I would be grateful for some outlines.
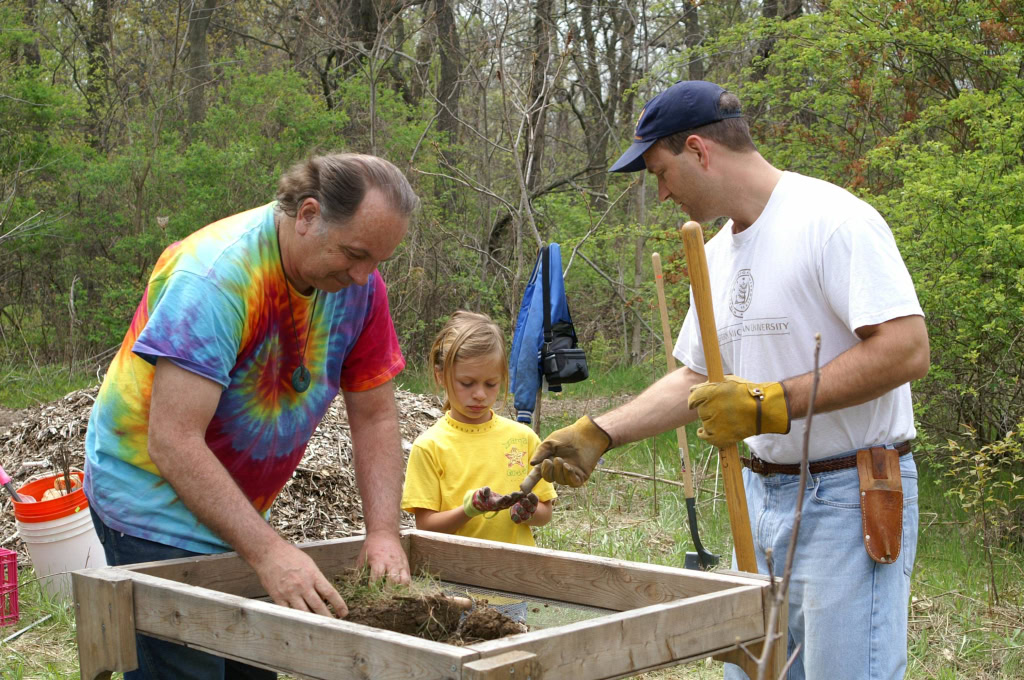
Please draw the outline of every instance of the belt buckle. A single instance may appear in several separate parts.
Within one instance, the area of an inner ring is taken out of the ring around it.
[[[765,465],[764,461],[759,458],[755,455],[751,454],[750,463],[750,468],[754,473],[761,474],[766,474],[765,469]]]

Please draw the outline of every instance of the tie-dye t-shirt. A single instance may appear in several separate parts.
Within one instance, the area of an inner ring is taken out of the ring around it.
[[[106,375],[91,414],[86,439],[86,495],[107,526],[130,535],[204,554],[231,550],[225,542],[196,519],[150,461],[147,444],[150,398],[156,360],[162,357],[225,388],[206,432],[206,442],[257,510],[265,515],[300,461],[308,441],[338,391],[365,391],[387,382],[404,368],[382,278],[376,270],[365,286],[352,285],[335,293],[318,292],[314,311],[314,295],[302,296],[286,283],[280,262],[271,204],[214,223],[167,248],[160,256],[123,342]],[[298,394],[291,383],[309,329],[304,362],[312,376],[307,391]]]

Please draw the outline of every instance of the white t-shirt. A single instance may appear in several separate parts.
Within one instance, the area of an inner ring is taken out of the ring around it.
[[[779,381],[813,370],[815,333],[822,333],[820,364],[824,365],[860,341],[854,330],[903,316],[923,314],[910,277],[888,225],[873,207],[841,188],[823,181],[787,172],[781,178],[759,218],[743,232],[734,235],[731,220],[707,243],[706,250],[715,317],[724,371],[755,382]],[[864,447],[906,441],[915,436],[910,388],[907,383],[870,402],[813,416],[809,453],[811,461]],[[766,461],[786,464],[800,461],[806,418],[794,419],[789,435],[765,434],[744,440],[755,454]],[[691,292],[691,304],[673,354],[696,373],[708,374]]]

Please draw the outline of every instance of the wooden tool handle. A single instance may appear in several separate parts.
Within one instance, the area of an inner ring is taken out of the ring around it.
[[[666,358],[666,375],[677,369],[677,365],[671,350],[673,346],[669,322],[660,255],[656,252],[651,255],[655,279],[661,319],[663,340]],[[676,432],[683,478],[685,498],[694,498],[694,493],[692,472],[685,427],[678,427]]]
[[[537,465],[532,468],[530,472],[521,484],[520,489],[523,494],[527,494],[531,493],[536,484],[541,478],[541,465]]]
[[[721,382],[724,377],[712,300],[702,229],[699,223],[690,220],[682,228],[683,240],[687,258],[690,278],[708,373],[709,382]],[[740,570],[753,573],[757,573],[757,567],[738,451],[735,443],[720,449],[720,458],[737,563]]]

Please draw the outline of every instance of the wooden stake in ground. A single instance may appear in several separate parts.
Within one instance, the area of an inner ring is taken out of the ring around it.
[[[692,471],[685,426],[676,429],[682,475],[689,528],[696,552],[687,552],[685,558],[685,567],[690,568],[710,569],[719,563],[719,556],[707,551],[700,540],[696,512],[695,494]],[[661,262],[659,253],[652,253],[652,261],[656,282],[656,287],[660,313],[666,364],[666,375],[677,370],[676,361],[672,353],[672,345]]]
[[[682,232],[695,304],[708,372],[708,379],[712,382],[721,382],[724,378],[711,293],[702,229],[699,223],[689,220],[682,228]],[[724,481],[727,505],[738,566],[741,571],[756,573],[757,567],[738,451],[735,443],[720,449],[720,460]]]

